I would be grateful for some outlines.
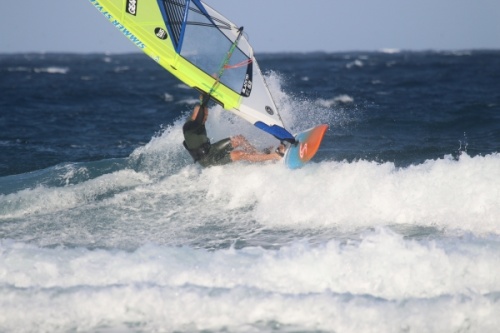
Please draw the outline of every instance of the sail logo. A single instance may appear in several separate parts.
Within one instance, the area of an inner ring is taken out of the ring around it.
[[[134,16],[136,16],[137,12],[137,8],[138,0],[127,0],[126,5],[126,12]]]
[[[246,97],[249,97],[252,89],[252,81],[249,74],[246,74],[245,79],[241,92],[242,95]]]
[[[168,38],[167,32],[163,29],[159,27],[155,29],[155,34],[159,39],[164,40]]]
[[[119,21],[115,20],[112,23],[115,27],[119,29],[123,34],[137,46],[142,49],[146,49],[146,45],[138,38],[131,32],[124,27]]]
[[[272,108],[268,106],[265,107],[266,112],[270,115],[274,115],[274,112]]]
[[[303,159],[305,154],[307,153],[308,147],[307,143],[303,144],[301,142],[299,150],[299,155],[301,159]]]

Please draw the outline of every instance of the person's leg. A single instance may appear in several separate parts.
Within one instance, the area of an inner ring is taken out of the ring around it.
[[[258,152],[256,148],[242,135],[236,135],[238,136],[231,137],[231,144],[234,149],[239,148],[248,153],[256,153]]]
[[[202,166],[207,167],[205,166],[222,165],[227,164],[232,162],[230,157],[230,153],[233,149],[230,138],[226,138],[219,141],[211,145],[210,149],[208,154],[203,157],[199,162]]]
[[[230,157],[233,162],[238,161],[260,162],[269,161],[273,161],[280,160],[281,158],[280,154],[275,153],[271,153],[269,154],[256,152],[254,153],[250,153],[243,151],[239,150],[235,150],[230,152]]]

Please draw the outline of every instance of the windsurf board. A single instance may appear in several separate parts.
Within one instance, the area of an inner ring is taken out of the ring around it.
[[[323,139],[324,135],[328,128],[327,124],[322,124],[301,132],[295,135],[295,143],[291,144],[286,151],[283,160],[284,164],[291,169],[297,169],[302,167],[312,159],[317,152]]]

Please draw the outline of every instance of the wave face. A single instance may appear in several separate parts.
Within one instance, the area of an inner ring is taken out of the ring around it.
[[[281,164],[236,164],[203,169],[192,162],[182,146],[182,125],[198,97],[142,55],[0,55],[0,88],[6,92],[0,99],[0,156],[0,188],[0,332],[58,332],[79,331],[124,332],[493,332],[499,327],[500,297],[500,182],[500,81],[494,76],[500,69],[499,52],[473,51],[458,54],[441,52],[385,52],[338,54],[269,54],[258,57],[285,124],[293,133],[323,122],[331,126],[315,159],[300,170],[288,170]],[[278,143],[217,106],[211,106],[208,129],[213,141],[241,132],[261,149]]]

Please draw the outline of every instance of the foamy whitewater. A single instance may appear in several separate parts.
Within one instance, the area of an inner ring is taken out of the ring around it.
[[[500,326],[500,222],[499,83],[483,96],[480,83],[469,83],[477,88],[470,100],[460,90],[464,83],[451,76],[449,84],[424,78],[419,86],[422,65],[438,75],[459,63],[465,68],[482,63],[478,57],[438,53],[388,53],[359,54],[265,55],[260,66],[271,69],[266,78],[288,128],[297,131],[323,122],[331,125],[316,159],[300,170],[288,170],[280,163],[252,164],[241,163],[204,169],[193,163],[181,144],[183,123],[198,96],[165,74],[150,60],[137,55],[119,56],[36,55],[0,58],[0,75],[12,75],[10,83],[1,83],[11,96],[2,98],[0,147],[2,155],[0,182],[0,332],[497,332]],[[208,131],[214,141],[241,132],[261,149],[278,142],[215,105],[210,108]],[[322,76],[315,77],[317,63],[331,71],[332,86],[323,86]],[[411,80],[390,84],[393,68],[400,66],[398,74],[414,75]],[[456,89],[456,95],[429,97],[435,89]],[[152,82],[143,87],[130,78],[145,77]],[[48,83],[63,90],[39,92]],[[288,65],[304,61],[291,76]],[[22,86],[31,81],[31,96]]]

